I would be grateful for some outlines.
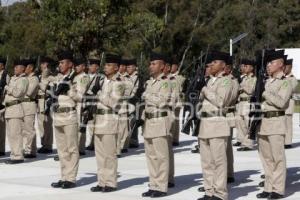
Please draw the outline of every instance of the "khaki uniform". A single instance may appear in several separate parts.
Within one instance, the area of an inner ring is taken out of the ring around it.
[[[248,75],[246,75],[243,79],[240,85],[239,96],[237,108],[237,119],[236,123],[237,133],[237,140],[242,143],[243,148],[244,147],[253,148],[254,144],[254,141],[248,138],[249,115],[250,111],[250,98],[253,93],[254,92],[257,78],[252,74]]]
[[[5,153],[6,137],[6,127],[4,113],[6,112],[1,112],[0,110],[0,130],[3,130],[0,133],[0,153]],[[10,78],[8,74],[6,78],[6,83],[8,84],[10,80]],[[4,96],[1,96],[0,99],[2,103],[4,100]],[[0,70],[0,76],[1,78],[4,71],[3,69],[1,72]]]
[[[129,120],[128,118],[129,106],[127,101],[130,96],[131,91],[133,87],[131,80],[130,82],[130,77],[127,73],[121,74],[119,72],[118,77],[121,79],[125,89],[124,94],[124,95],[122,98],[123,102],[122,103],[121,109],[119,111],[119,122],[118,131],[117,138],[118,136],[117,145],[117,154],[120,155],[122,149],[127,149],[128,147],[129,146],[127,141],[129,140]]]
[[[24,122],[23,127],[24,147],[24,153],[26,154],[30,154],[35,155],[37,147],[36,146],[36,142],[35,121],[35,117],[37,110],[36,97],[38,92],[39,86],[39,82],[38,77],[33,74],[35,73],[31,73],[31,74],[27,76],[27,78],[29,82],[28,88],[25,96],[21,105],[22,105],[24,113],[24,119],[23,117]]]
[[[289,106],[285,112],[286,116],[287,129],[285,139],[285,145],[290,145],[292,144],[293,132],[293,120],[294,106],[295,102],[292,98],[292,96],[291,97],[289,101]],[[292,95],[295,93],[296,88],[298,84],[298,82],[296,78],[291,74],[287,75],[286,74],[286,79],[290,81],[292,88]]]
[[[78,122],[76,109],[76,96],[77,96],[74,85],[70,84],[70,89],[66,94],[58,96],[58,105],[59,105],[58,109],[53,111],[53,119],[54,129],[57,147],[61,170],[61,180],[64,181],[75,182],[78,170],[79,162],[78,137]],[[57,85],[66,77],[58,74],[56,85]]]
[[[79,148],[79,152],[85,152],[85,149],[86,135],[84,132],[83,134],[79,131],[80,129],[80,125],[81,113],[83,96],[87,89],[87,87],[89,83],[89,77],[86,73],[82,72],[84,73],[79,74],[74,78],[73,83],[74,84],[73,86],[76,94],[75,99],[75,100],[77,103],[76,107],[78,123],[78,128]]]
[[[98,100],[97,107],[97,111],[95,117],[96,122],[95,131],[95,149],[97,165],[98,169],[97,168],[98,184],[99,186],[103,187],[107,186],[115,188],[117,187],[117,138],[119,119],[118,110],[120,107],[121,98],[124,94],[125,89],[123,84],[121,80],[117,78],[116,74],[110,81],[106,78],[101,82],[102,88],[97,94]]]
[[[232,82],[232,85],[230,101],[228,108],[227,106],[226,116],[231,130],[235,127],[235,107],[238,96],[239,88],[239,84],[236,78],[231,74],[228,75]],[[234,161],[232,145],[232,131],[230,131],[230,136],[228,139],[227,146],[227,150],[226,155],[227,153],[227,159],[228,177],[234,177]]]
[[[203,88],[200,94],[200,100],[203,100],[202,107],[200,111],[201,121],[198,138],[199,138],[201,160],[203,175],[205,192],[207,196],[215,196],[224,200],[228,200],[227,183],[227,157],[226,153],[227,149],[227,141],[230,134],[230,127],[226,119],[226,111],[225,107],[229,105],[231,96],[232,82],[230,78],[220,73],[218,76],[210,78],[206,87]]]
[[[24,74],[17,76],[13,76],[10,81],[6,88],[6,94],[4,102],[6,107],[5,114],[8,141],[10,146],[11,152],[10,158],[13,160],[24,160],[23,151],[23,142],[22,129],[24,121],[23,122],[24,116],[24,112],[23,108],[21,104],[21,100],[25,97],[27,89],[29,84],[28,80]]]
[[[167,192],[168,187],[169,165],[169,151],[168,138],[170,134],[170,125],[168,113],[169,113],[169,109],[171,90],[170,83],[168,79],[161,74],[160,76],[155,79],[151,79],[146,82],[146,89],[142,97],[145,99],[145,110],[142,117],[145,121],[143,129],[143,133],[145,144],[145,150],[147,161],[148,168],[149,172],[149,185],[150,189],[163,192]]]
[[[130,97],[134,97],[138,91],[138,89],[140,84],[139,80],[138,73],[136,70],[131,76],[130,74],[130,80],[133,88],[132,88],[131,92]],[[129,139],[126,143],[125,146],[129,146],[130,144],[137,145],[139,144],[138,135],[138,130],[135,130],[137,131],[131,133],[131,135],[129,135]],[[130,117],[129,121],[130,127],[131,128],[132,128],[134,124],[137,117],[135,113],[134,112],[136,108],[136,105],[129,104],[130,111],[129,109]]]
[[[171,130],[173,137],[173,142],[175,143],[179,143],[180,127],[180,112],[182,105],[183,102],[182,89],[185,79],[183,76],[178,74],[178,72],[172,74],[175,79],[176,85],[174,92],[172,92],[175,97],[175,105],[174,112],[175,116],[174,120],[172,124]]]
[[[53,141],[53,120],[51,115],[45,115],[45,96],[47,91],[47,87],[54,84],[52,83],[56,80],[54,76],[49,76],[47,71],[40,76],[40,80],[38,93],[37,97],[38,101],[37,124],[39,135],[40,133],[42,147],[46,148],[47,149],[52,149]]]
[[[266,83],[264,92],[262,96],[264,100],[262,104],[262,111],[264,112],[264,116],[262,119],[261,126],[258,135],[258,139],[259,151],[265,173],[265,181],[264,192],[275,192],[284,195],[285,191],[286,173],[286,161],[284,145],[284,140],[286,132],[286,121],[284,111],[288,106],[290,97],[292,93],[292,87],[290,81],[284,78],[284,74],[281,72],[273,78],[269,78]],[[272,116],[267,117],[268,115],[272,114]]]

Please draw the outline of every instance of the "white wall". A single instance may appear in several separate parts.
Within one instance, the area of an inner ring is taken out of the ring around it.
[[[299,80],[300,80],[300,48],[292,48],[288,49],[285,49],[285,55],[288,55],[288,59],[293,59],[293,69],[292,71],[295,77]]]

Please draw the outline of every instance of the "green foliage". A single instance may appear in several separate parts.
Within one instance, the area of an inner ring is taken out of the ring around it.
[[[92,53],[100,55],[102,51],[112,51],[128,57],[136,56],[141,66],[147,66],[147,58],[151,50],[160,50],[170,55],[175,55],[180,58],[186,52],[186,59],[183,65],[189,65],[195,57],[199,56],[201,51],[205,51],[209,43],[211,48],[229,51],[229,39],[244,33],[249,33],[247,37],[234,46],[234,52],[237,58],[246,56],[253,57],[255,50],[263,48],[300,47],[300,5],[298,0],[268,0],[264,1],[258,0],[245,1],[239,0],[127,0],[43,0],[39,5],[37,0],[30,0],[26,2],[12,4],[9,8],[1,7],[0,14],[0,55],[4,56],[9,55],[14,58],[21,57],[36,56],[42,54],[55,55],[56,50],[65,49],[71,49],[78,55],[87,56]]]

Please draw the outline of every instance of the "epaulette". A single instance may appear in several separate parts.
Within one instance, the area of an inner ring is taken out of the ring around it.
[[[171,75],[170,80],[175,80],[175,78],[176,77],[172,76]]]
[[[117,81],[121,81],[123,80],[119,77],[117,77],[116,79]]]
[[[163,80],[167,79],[167,76],[162,76],[161,79]]]
[[[289,76],[292,77],[294,77],[294,75]]]
[[[130,76],[128,75],[124,76],[127,78],[130,78]]]

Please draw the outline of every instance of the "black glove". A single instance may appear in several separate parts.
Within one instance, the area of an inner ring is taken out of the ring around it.
[[[59,83],[61,84],[57,87],[59,87],[57,91],[60,93],[57,95],[66,95],[67,93],[70,89],[70,85],[67,83]]]

